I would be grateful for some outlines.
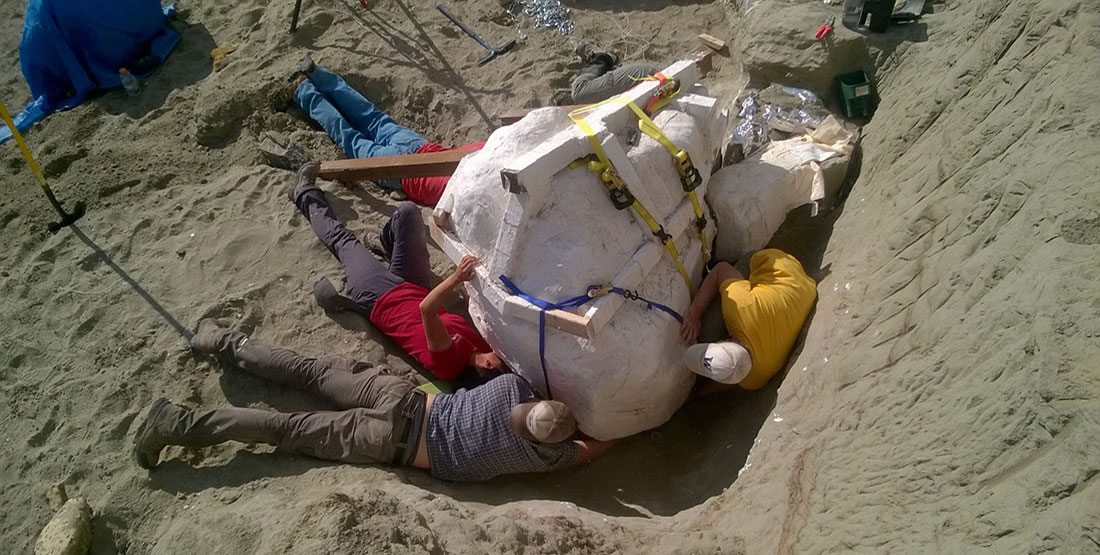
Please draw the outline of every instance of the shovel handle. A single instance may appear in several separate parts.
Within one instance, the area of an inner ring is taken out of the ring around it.
[[[438,4],[436,8],[454,23],[468,35],[488,50],[493,51],[493,49],[479,36],[468,28],[453,14],[441,4]]]

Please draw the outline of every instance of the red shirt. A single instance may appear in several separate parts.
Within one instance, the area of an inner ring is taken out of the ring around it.
[[[403,178],[400,184],[410,200],[416,203],[429,206],[436,206],[443,193],[451,176]],[[477,150],[484,146],[486,142],[479,142],[455,148],[447,148],[435,143],[427,142],[416,151],[417,154],[455,150]]]
[[[474,353],[487,353],[493,350],[472,326],[462,317],[440,309],[439,314],[452,339],[452,346],[445,351],[433,351],[429,349],[419,306],[429,293],[428,289],[415,284],[406,282],[383,294],[375,303],[370,316],[371,323],[392,339],[438,378],[449,381],[457,379],[468,365],[470,356]]]

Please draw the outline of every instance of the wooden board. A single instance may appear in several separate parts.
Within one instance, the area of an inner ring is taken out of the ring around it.
[[[452,150],[428,153],[356,159],[349,159],[321,162],[319,178],[349,182],[371,180],[419,177],[450,176],[454,171],[463,157],[477,151],[477,148],[467,150]]]
[[[726,42],[711,35],[703,33],[698,35],[698,40],[704,45],[716,51],[722,51],[726,46]]]

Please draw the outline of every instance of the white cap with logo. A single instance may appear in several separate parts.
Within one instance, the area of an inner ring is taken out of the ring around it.
[[[693,345],[686,350],[683,357],[683,362],[686,367],[695,373],[720,383],[735,384],[743,380],[749,373],[751,369],[751,357],[748,351],[737,342],[729,341],[714,343],[702,343]]]

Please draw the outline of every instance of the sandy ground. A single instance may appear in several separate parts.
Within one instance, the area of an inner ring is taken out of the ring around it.
[[[292,2],[180,3],[182,43],[136,99],[113,90],[35,126],[27,137],[62,202],[84,201],[90,210],[76,227],[50,235],[45,224],[55,218],[13,144],[2,145],[0,200],[0,400],[0,544],[26,553],[50,515],[44,492],[58,481],[93,507],[94,553],[446,553],[973,552],[1100,552],[1100,346],[1100,185],[1099,8],[1086,0],[936,3],[921,23],[867,39],[842,28],[822,44],[811,33],[835,8],[813,1],[701,2],[572,2],[579,37],[661,65],[695,48],[699,31],[732,41],[706,84],[724,100],[735,96],[745,79],[812,87],[829,96],[831,76],[861,66],[874,76],[882,102],[864,131],[862,167],[842,207],[816,219],[796,210],[774,242],[794,252],[819,282],[819,304],[786,373],[760,392],[734,393],[689,405],[665,426],[633,438],[593,465],[553,475],[505,478],[479,485],[444,484],[416,470],[337,465],[233,443],[200,451],[169,450],[162,468],[147,474],[128,459],[127,446],[139,411],[160,394],[204,408],[231,405],[294,410],[320,407],[303,396],[194,358],[184,351],[181,331],[203,316],[229,317],[254,336],[308,353],[335,352],[415,371],[394,347],[359,321],[334,322],[313,304],[310,289],[321,276],[340,282],[340,269],[280,194],[288,174],[259,165],[257,137],[268,128],[290,133],[318,157],[337,158],[337,147],[299,115],[272,111],[268,100],[305,53],[339,72],[393,115],[437,142],[459,144],[486,137],[502,109],[544,105],[577,68],[567,39],[550,30],[525,27],[526,44],[484,68],[476,65],[483,52],[424,0],[377,0],[367,12],[355,2],[305,0],[298,34],[286,35]],[[358,234],[379,227],[396,203],[373,186],[324,183],[341,215]],[[16,63],[23,2],[0,2],[5,22],[0,97],[14,110],[30,98]],[[515,37],[515,27],[491,0],[470,0],[450,7],[493,44]],[[238,47],[221,71],[212,71],[209,50],[230,43]],[[442,276],[450,263],[433,251],[433,269]]]

